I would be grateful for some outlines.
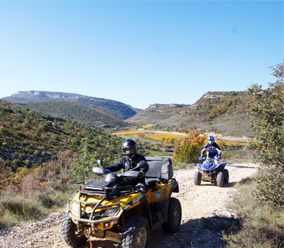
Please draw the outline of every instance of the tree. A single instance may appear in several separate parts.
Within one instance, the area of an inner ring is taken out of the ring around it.
[[[80,158],[78,162],[76,163],[75,164],[72,170],[72,173],[75,180],[82,181],[82,180],[85,181],[92,175],[92,168],[96,166],[97,164],[97,159],[99,158],[99,154],[96,151],[92,153],[88,150],[88,145],[86,142],[83,149],[83,153]]]
[[[262,169],[257,179],[258,185],[257,190],[255,193],[256,198],[262,201],[272,202],[275,205],[284,205],[284,126],[284,86],[283,82],[284,74],[284,59],[283,63],[270,68],[273,70],[272,76],[273,74],[278,80],[274,83],[270,83],[267,89],[263,90],[262,87],[256,84],[252,85],[248,92],[251,98],[250,103],[249,110],[252,117],[252,131],[256,138],[257,143],[260,148],[257,160],[261,165]]]
[[[284,156],[283,152],[284,142],[284,95],[283,72],[281,78],[275,82],[277,83],[270,83],[268,88],[266,90],[262,90],[262,86],[254,85],[249,89],[249,94],[252,96],[251,101],[250,109],[250,113],[253,119],[252,126],[252,130],[255,135],[256,139],[261,145],[260,154],[258,158],[258,162],[267,166],[271,166],[273,165],[277,166],[284,167]],[[272,75],[278,75],[280,72],[276,72]],[[284,64],[281,65],[284,67]]]
[[[180,146],[175,148],[174,150],[173,159],[172,158],[174,166],[175,165],[179,163],[191,163],[196,162],[198,158],[203,145],[206,138],[205,136],[201,136],[201,131],[188,131],[188,133],[186,137],[181,141],[181,145]]]

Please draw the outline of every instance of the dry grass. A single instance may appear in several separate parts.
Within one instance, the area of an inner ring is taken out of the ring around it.
[[[0,205],[1,215],[2,217],[0,221],[0,228],[2,228],[15,225],[23,221],[29,221],[34,219],[38,219],[46,215],[47,213],[46,209],[45,209],[39,204],[35,201],[25,198],[21,196],[17,195],[17,196],[12,198],[7,196],[5,197],[1,197]]]
[[[241,220],[242,227],[237,233],[226,235],[224,235],[224,247],[242,247],[277,248],[284,247],[284,210],[279,208],[272,207],[264,202],[260,203],[256,202],[252,194],[253,190],[256,186],[255,182],[252,180],[243,179],[243,184],[239,188],[239,194],[235,196],[234,201],[230,207],[235,211]]]

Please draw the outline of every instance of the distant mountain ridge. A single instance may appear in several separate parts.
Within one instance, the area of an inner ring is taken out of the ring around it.
[[[71,93],[56,92],[40,91],[30,90],[32,91],[19,91],[11,95],[11,97],[20,98],[24,99],[28,101],[28,99],[38,99],[42,100],[59,99],[67,99],[69,98],[74,99],[81,97],[82,95]]]
[[[245,91],[215,91],[207,92],[201,96],[199,100],[190,105],[184,104],[164,104],[158,103],[152,104],[144,110],[137,110],[126,104],[112,100],[86,96],[70,93],[39,91],[20,91],[11,96],[2,99],[21,104],[32,109],[52,116],[65,118],[69,120],[83,122],[95,127],[126,127],[131,125],[154,124],[154,128],[158,129],[171,130],[178,128],[189,129],[201,129],[208,132],[217,132],[225,135],[238,136],[251,136],[250,125],[250,118],[247,105],[248,98]]]
[[[157,103],[149,105],[147,109],[164,109],[173,108],[171,109],[176,108],[182,108],[190,105],[182,104],[160,104]]]
[[[128,125],[124,120],[134,116],[139,110],[135,109],[130,106],[118,101],[101,98],[85,96],[83,95],[71,93],[58,92],[38,91],[33,90],[29,91],[19,91],[11,96],[2,98],[4,100],[22,105],[45,114],[57,117],[65,118],[69,120],[83,122],[87,123],[91,126],[96,127],[106,127],[108,128],[128,126]]]

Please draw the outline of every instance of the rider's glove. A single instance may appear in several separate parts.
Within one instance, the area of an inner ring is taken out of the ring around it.
[[[205,159],[202,155],[199,159],[199,161],[203,161]]]
[[[138,175],[138,178],[143,178],[145,175],[146,174],[142,171],[140,171]]]

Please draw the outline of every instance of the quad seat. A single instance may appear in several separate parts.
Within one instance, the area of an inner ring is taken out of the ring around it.
[[[146,157],[147,162],[149,166],[149,168],[145,176],[145,181],[147,185],[149,185],[157,181],[170,180],[173,176],[173,169],[172,162],[170,158],[158,157]]]

